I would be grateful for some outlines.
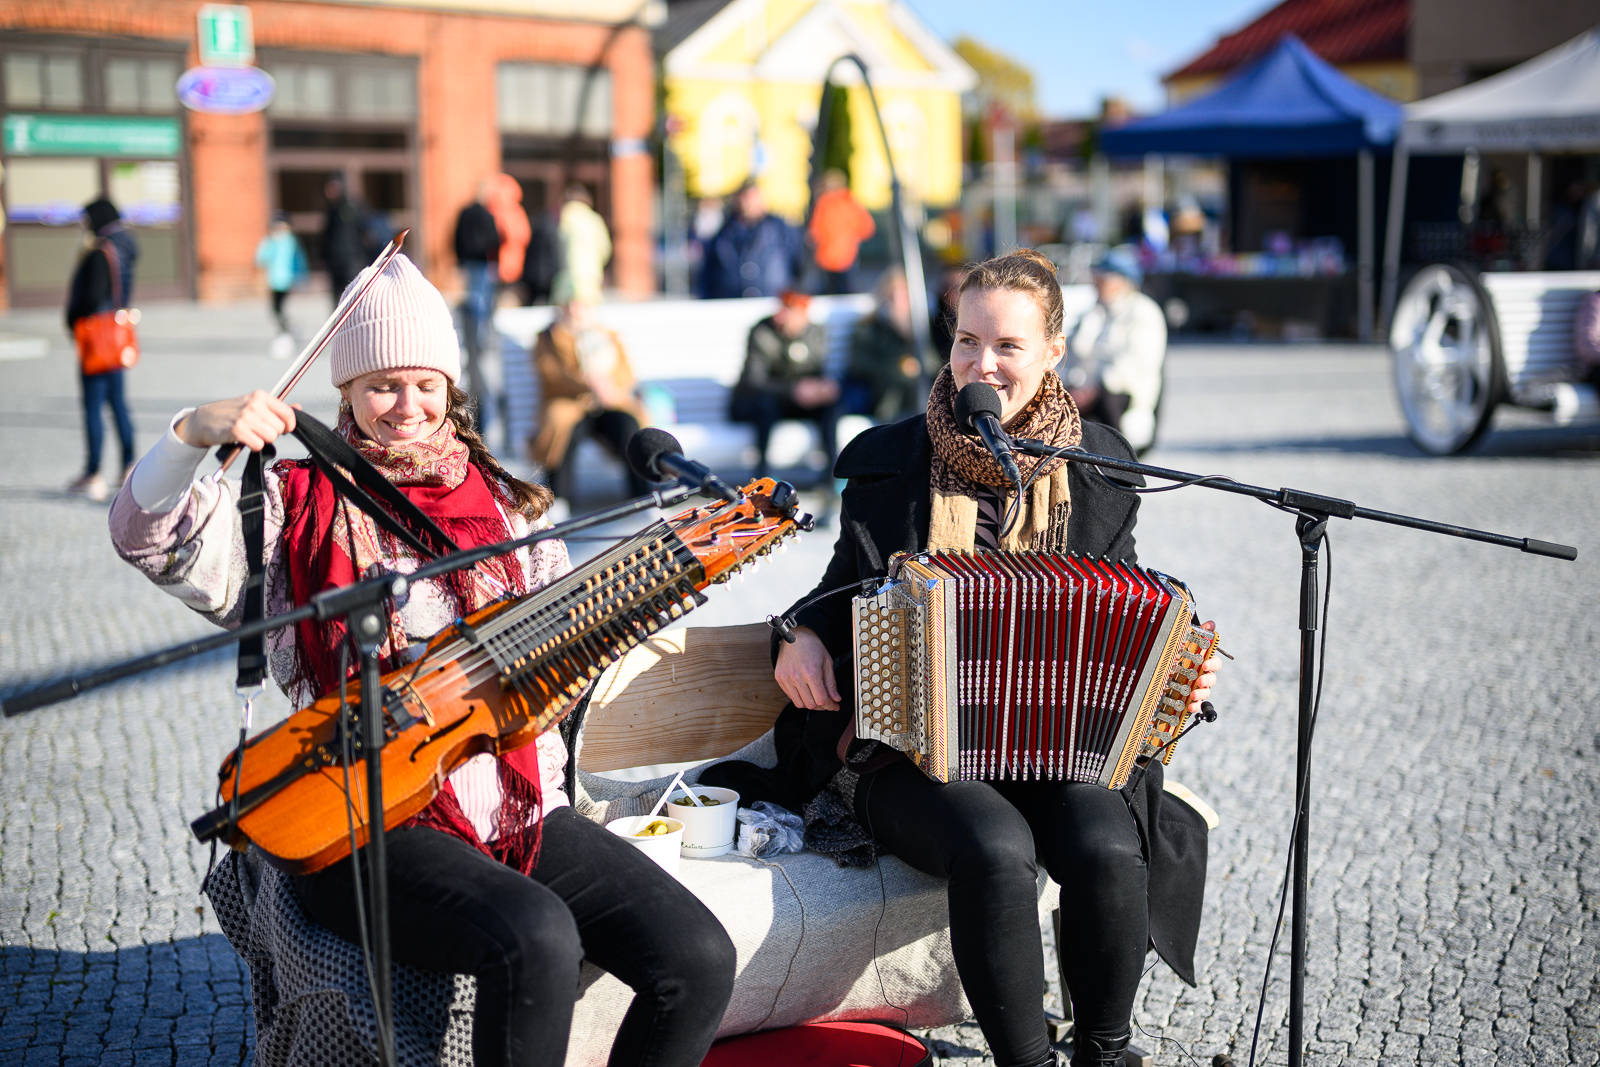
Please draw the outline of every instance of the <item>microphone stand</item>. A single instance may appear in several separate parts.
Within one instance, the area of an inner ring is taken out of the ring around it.
[[[1299,627],[1300,639],[1296,785],[1292,846],[1294,899],[1291,923],[1291,957],[1288,1067],[1302,1067],[1305,1044],[1304,1005],[1307,950],[1311,750],[1316,701],[1319,554],[1329,518],[1363,519],[1512,548],[1528,553],[1571,561],[1577,558],[1576,548],[1529,538],[1518,538],[1359,506],[1352,501],[1290,488],[1269,489],[1218,476],[1205,476],[1084,452],[1074,447],[1060,448],[1036,440],[1011,438],[1015,449],[1039,457],[1057,457],[1073,462],[1253,497],[1296,515],[1295,532],[1301,555]]]
[[[533,544],[615,521],[644,510],[669,507],[691,496],[699,487],[681,483],[506,542],[465,550],[436,559],[409,574],[385,573],[316,595],[308,604],[279,615],[205,638],[194,640],[10,695],[3,702],[4,717],[9,718],[166,665],[315,618],[324,621],[342,616],[358,651],[360,676],[359,733],[357,751],[366,764],[368,842],[365,851],[370,884],[365,905],[372,932],[372,990],[381,1065],[392,1067],[397,1062],[394,1043],[392,977],[381,753],[387,741],[378,650],[385,634],[384,607],[390,599],[403,595],[412,583],[465,568]],[[235,794],[234,801],[191,825],[199,840],[212,840],[233,830],[236,820],[254,807]],[[241,747],[234,759],[242,762],[245,750]]]

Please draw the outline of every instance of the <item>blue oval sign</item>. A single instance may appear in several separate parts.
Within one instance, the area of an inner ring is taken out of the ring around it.
[[[198,67],[186,70],[177,82],[176,91],[179,99],[185,107],[199,112],[219,114],[244,114],[262,110],[272,101],[275,85],[273,77],[257,67]]]

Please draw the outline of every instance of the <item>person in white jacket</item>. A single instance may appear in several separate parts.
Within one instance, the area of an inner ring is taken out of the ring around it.
[[[1162,389],[1167,337],[1166,321],[1159,304],[1141,292],[1142,272],[1131,247],[1121,246],[1110,251],[1093,268],[1098,302],[1082,317],[1072,335],[1059,372],[1083,417],[1118,429],[1141,455],[1153,444],[1156,427],[1156,412]]]

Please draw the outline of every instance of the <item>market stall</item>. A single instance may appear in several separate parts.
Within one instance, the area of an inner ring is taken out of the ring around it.
[[[1172,110],[1102,133],[1101,149],[1112,156],[1206,155],[1227,157],[1232,162],[1248,160],[1316,160],[1325,172],[1334,160],[1355,159],[1357,264],[1352,284],[1341,250],[1337,267],[1307,239],[1326,235],[1301,234],[1298,245],[1285,233],[1266,235],[1263,248],[1192,263],[1174,262],[1168,286],[1202,292],[1218,306],[1240,312],[1300,319],[1340,333],[1333,312],[1340,292],[1355,289],[1357,333],[1366,338],[1372,331],[1374,252],[1374,153],[1390,146],[1403,116],[1400,105],[1352,81],[1321,59],[1293,35],[1285,35],[1277,47],[1209,93]],[[1258,197],[1254,191],[1235,191],[1234,199]],[[1188,279],[1195,276],[1206,278],[1202,285]]]
[[[1600,413],[1594,388],[1580,381],[1572,343],[1572,321],[1580,298],[1600,288],[1600,233],[1587,234],[1584,219],[1592,212],[1600,223],[1600,195],[1591,192],[1581,211],[1534,230],[1533,250],[1520,261],[1542,267],[1547,250],[1560,240],[1572,240],[1571,267],[1589,270],[1478,270],[1461,262],[1424,265],[1398,293],[1409,157],[1420,154],[1465,156],[1464,193],[1476,185],[1477,159],[1487,152],[1527,154],[1530,221],[1538,218],[1544,160],[1553,153],[1600,153],[1600,31],[1599,27],[1506,72],[1407,106],[1392,169],[1382,295],[1400,400],[1414,440],[1429,453],[1446,454],[1467,448],[1488,430],[1496,405],[1506,403],[1552,411],[1561,422]]]

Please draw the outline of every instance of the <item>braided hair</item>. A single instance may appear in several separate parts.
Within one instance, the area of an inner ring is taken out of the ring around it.
[[[549,488],[519,479],[507,472],[493,455],[477,431],[470,394],[451,381],[448,385],[448,408],[445,416],[453,423],[457,437],[468,446],[470,462],[479,466],[490,479],[491,486],[498,482],[509,496],[508,507],[531,522],[544,514],[553,503],[554,495]]]

